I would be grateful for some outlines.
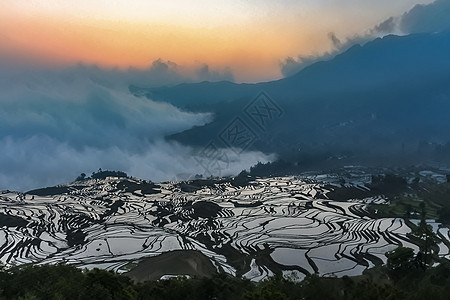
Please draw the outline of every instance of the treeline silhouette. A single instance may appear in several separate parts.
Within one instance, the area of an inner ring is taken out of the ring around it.
[[[105,179],[109,177],[127,178],[128,177],[127,173],[126,173],[122,171],[118,171],[102,170],[100,167],[97,172],[93,172],[91,176],[89,178],[85,173],[81,173],[75,180],[76,181],[83,181],[91,179]]]
[[[238,278],[224,274],[219,274],[211,278],[178,278],[140,283],[134,283],[128,277],[109,271],[97,269],[89,270],[82,270],[70,265],[28,265],[9,267],[0,267],[0,299],[164,299],[271,299],[435,299],[447,299],[450,291],[450,261],[443,259],[437,267],[425,269],[416,267],[411,262],[411,251],[404,248],[400,248],[388,256],[388,264],[366,271],[364,275],[355,277],[320,277],[316,275],[308,275],[302,282],[296,282],[278,275],[261,282],[252,282],[246,279]]]

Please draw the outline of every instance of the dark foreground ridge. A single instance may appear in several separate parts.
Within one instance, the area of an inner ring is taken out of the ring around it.
[[[89,271],[81,270],[69,265],[45,265],[41,266],[29,265],[0,269],[0,299],[88,299],[92,300],[119,299],[159,299],[164,300],[179,299],[187,300],[202,299],[231,299],[235,300],[244,299],[248,300],[259,299],[384,299],[447,299],[450,292],[450,261],[442,261],[439,266],[425,270],[412,268],[405,261],[396,268],[380,267],[367,271],[364,275],[356,277],[330,278],[325,278],[314,275],[308,275],[302,282],[297,282],[277,276],[257,283],[223,274],[211,277],[177,278],[139,283],[135,283],[127,277],[110,271],[95,269]]]

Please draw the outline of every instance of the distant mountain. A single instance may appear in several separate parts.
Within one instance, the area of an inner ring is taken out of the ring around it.
[[[223,102],[228,102],[232,100],[240,99],[245,100],[247,95],[254,95],[255,84],[238,84],[227,81],[213,82],[206,81],[199,83],[192,83],[182,84],[175,86],[160,87],[154,88],[140,88],[132,85],[128,89],[134,94],[140,96],[145,96],[154,100],[168,102],[178,107],[195,109],[196,110],[204,110],[204,105],[212,105]]]
[[[137,95],[143,95],[157,101],[164,101],[189,110],[214,112],[217,116],[212,123],[183,132],[171,137],[183,143],[201,146],[218,137],[219,143],[224,141],[219,137],[236,116],[251,130],[255,139],[250,148],[292,156],[324,153],[328,156],[366,156],[399,154],[403,156],[407,153],[422,157],[424,152],[449,156],[450,129],[450,32],[427,33],[404,36],[388,36],[374,40],[362,46],[356,45],[329,61],[315,63],[294,76],[276,81],[253,84],[236,84],[229,82],[206,82],[168,87],[147,89],[130,86],[130,91]],[[280,116],[271,120],[262,129],[244,109],[261,91],[265,91],[280,110]]]

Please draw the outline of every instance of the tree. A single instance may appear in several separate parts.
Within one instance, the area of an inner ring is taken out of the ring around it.
[[[443,223],[449,225],[450,223],[450,206],[446,206],[448,207],[443,207],[439,212],[439,217],[438,221],[441,223]]]
[[[113,177],[124,178],[128,177],[127,173],[120,171],[114,171],[104,170],[104,171],[100,168],[98,172],[93,172],[91,177],[93,178],[91,179],[105,179],[108,177]]]
[[[394,250],[386,253],[387,259],[387,264],[388,272],[395,277],[399,274],[409,270],[414,267],[414,253],[413,249],[405,247],[400,246]]]
[[[85,173],[81,173],[76,179],[75,181],[82,181],[86,180],[86,175]]]
[[[419,262],[424,269],[431,261],[431,256],[428,254],[431,254],[432,247],[437,245],[436,242],[436,237],[431,226],[427,224],[424,217],[424,213],[422,213],[422,218],[418,226],[412,233],[421,240],[420,250],[423,254],[417,257]]]
[[[423,268],[426,268],[428,263],[431,262],[431,256],[428,255],[431,254],[432,247],[437,245],[437,239],[435,234],[434,234],[432,226],[428,225],[426,221],[426,206],[424,202],[420,202],[421,214],[421,220],[418,227],[412,232],[423,241],[422,242],[420,249],[424,253],[423,258],[421,262]]]

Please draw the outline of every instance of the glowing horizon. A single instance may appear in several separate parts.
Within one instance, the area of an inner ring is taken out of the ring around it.
[[[103,0],[70,2],[57,0],[45,1],[0,0],[2,8],[0,12],[0,59],[48,65],[93,64],[105,67],[127,68],[131,67],[144,68],[159,58],[188,66],[203,63],[217,69],[231,69],[237,81],[257,81],[275,79],[281,77],[279,62],[288,56],[313,55],[331,51],[334,46],[328,37],[328,32],[333,32],[342,40],[363,33],[390,16],[402,14],[416,4],[433,2],[405,0],[394,3],[385,0],[374,3],[367,1],[344,0],[337,4],[327,0],[311,1],[300,1],[286,0],[277,2],[232,0],[225,4],[218,1],[184,1],[178,0],[162,2],[158,1],[107,1]]]

